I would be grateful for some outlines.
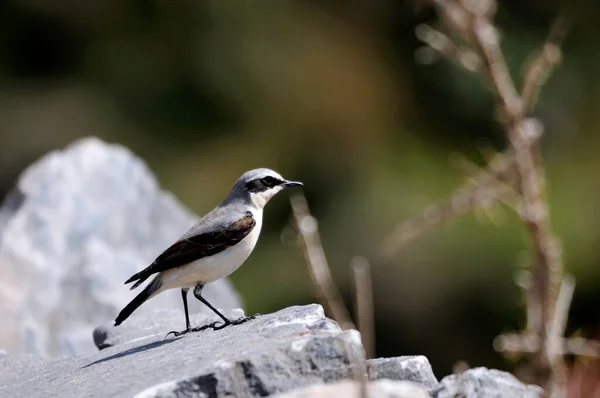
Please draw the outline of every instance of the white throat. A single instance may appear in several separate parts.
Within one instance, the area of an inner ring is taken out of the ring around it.
[[[250,199],[256,208],[261,210],[262,215],[262,210],[273,196],[282,190],[282,187],[278,186],[263,192],[254,193],[250,193]]]

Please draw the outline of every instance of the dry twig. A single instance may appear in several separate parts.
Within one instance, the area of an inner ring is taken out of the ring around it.
[[[355,257],[352,261],[351,266],[355,287],[355,297],[356,319],[366,355],[367,359],[374,357],[375,349],[375,335],[374,318],[373,295],[371,278],[370,265],[367,259],[363,257]]]
[[[356,329],[350,318],[349,312],[333,279],[319,235],[317,221],[311,214],[305,197],[301,194],[296,194],[290,197],[290,201],[299,234],[299,238],[308,267],[312,282],[320,302],[329,309],[335,321],[345,330]],[[361,397],[367,397],[368,381],[366,355],[372,355],[374,343],[374,330],[371,282],[368,261],[360,256],[353,260],[352,267],[356,282],[358,317],[361,336],[366,354],[356,353],[352,346],[344,339],[344,345],[349,358],[353,379],[359,383]]]
[[[539,382],[545,387],[546,393],[552,396],[561,396],[564,391],[565,373],[562,358],[561,341],[566,323],[569,301],[570,278],[563,280],[563,266],[558,243],[550,230],[549,209],[545,197],[545,182],[543,166],[538,160],[538,149],[535,142],[542,132],[539,123],[526,117],[534,105],[541,87],[561,57],[560,45],[564,39],[568,24],[563,16],[554,23],[545,45],[526,67],[523,84],[520,93],[516,88],[501,50],[499,34],[492,21],[497,8],[496,0],[432,0],[446,26],[472,48],[480,62],[477,68],[466,68],[472,71],[476,70],[486,79],[494,96],[514,158],[509,168],[514,164],[518,177],[518,190],[521,196],[520,215],[530,234],[533,253],[532,265],[533,273],[533,282],[528,290],[528,339],[533,335],[537,342],[536,361],[540,377]],[[448,220],[480,205],[477,194],[489,188],[490,179],[481,178],[467,195],[455,195],[451,204],[439,206],[428,210],[430,221],[413,221],[403,224],[386,243],[388,254],[432,226]],[[463,52],[449,37],[428,27],[420,27],[417,36],[437,51],[456,61],[457,55]],[[558,286],[562,282],[562,294],[558,294]],[[453,206],[457,197],[461,206]]]
[[[538,358],[540,374],[540,381],[549,395],[562,395],[561,391],[564,385],[564,369],[561,361],[556,359],[556,354],[552,352],[554,337],[549,335],[555,303],[556,283],[562,276],[562,263],[556,241],[551,232],[548,215],[549,211],[544,195],[544,178],[541,164],[535,162],[534,150],[530,144],[531,131],[524,116],[526,112],[523,101],[517,92],[511,78],[502,52],[499,45],[499,35],[485,12],[479,15],[465,7],[465,13],[468,17],[467,28],[475,47],[484,60],[483,71],[490,82],[503,118],[505,128],[509,142],[515,153],[515,161],[520,178],[523,210],[521,216],[529,230],[534,253],[533,264],[536,294],[540,304],[542,326],[537,332],[542,341]]]
[[[305,197],[301,194],[295,194],[290,197],[290,201],[299,234],[300,241],[309,270],[314,287],[315,285],[317,297],[322,304],[327,307],[335,321],[345,330],[355,328],[352,322],[347,308],[337,286],[333,280],[330,268],[325,255],[318,230],[318,222],[311,214]]]
[[[555,337],[552,350],[555,354],[555,360],[563,355],[572,355],[588,357],[600,357],[600,343],[577,337],[565,339],[559,337],[565,334],[569,309],[575,286],[574,278],[570,275],[565,275],[561,285],[553,318],[552,330],[549,335]],[[536,326],[539,321],[538,315],[534,309],[528,311],[527,327],[524,333],[510,333],[499,335],[494,341],[494,347],[497,351],[515,355],[524,354],[535,354],[541,350],[541,341],[539,336],[535,334]],[[526,296],[531,295],[531,277],[527,271],[522,271],[518,277],[518,284],[523,290]],[[528,305],[533,299],[527,298]]]
[[[523,83],[521,90],[521,95],[523,103],[523,109],[525,113],[531,111],[537,100],[539,92],[541,88],[549,76],[554,67],[560,62],[562,57],[560,47],[566,36],[570,26],[570,20],[565,16],[559,16],[554,22],[545,43],[537,54],[533,56],[525,68]]]
[[[482,170],[476,175],[467,181],[467,186],[456,191],[449,201],[431,206],[424,211],[422,215],[403,222],[397,226],[394,232],[383,242],[382,251],[385,256],[390,257],[402,247],[427,231],[439,225],[453,220],[474,210],[488,207],[498,202],[503,203],[518,210],[518,194],[512,187],[515,176],[514,157],[511,152],[507,154],[497,154],[491,161],[487,169]]]
[[[477,72],[481,65],[481,60],[479,56],[471,50],[463,48],[456,44],[453,40],[443,33],[426,24],[422,24],[417,26],[415,31],[417,38],[428,45],[420,49],[421,55],[425,49],[431,49],[442,56],[447,58],[456,64],[461,66],[471,72]]]

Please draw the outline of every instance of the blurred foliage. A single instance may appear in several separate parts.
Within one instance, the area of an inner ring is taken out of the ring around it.
[[[94,135],[126,145],[147,161],[163,185],[200,215],[218,203],[241,172],[257,166],[271,167],[290,177],[304,181],[309,202],[320,223],[325,248],[348,303],[352,303],[348,264],[355,254],[367,255],[373,263],[378,355],[426,354],[439,375],[447,374],[456,360],[466,360],[469,364],[511,368],[492,348],[492,339],[500,332],[523,326],[523,299],[513,281],[513,272],[527,264],[527,236],[511,211],[500,213],[500,228],[470,215],[428,234],[402,251],[393,261],[382,261],[377,248],[398,222],[420,213],[430,204],[448,197],[466,175],[448,160],[458,152],[481,165],[480,145],[501,149],[506,145],[483,81],[444,61],[425,66],[415,63],[414,52],[420,46],[413,29],[420,22],[434,22],[435,16],[425,2],[379,1],[252,0],[154,1],[89,0],[84,2],[51,0],[8,0],[0,3],[0,192],[6,193],[24,167],[47,151],[61,147],[77,137]],[[564,245],[566,264],[578,281],[569,330],[590,336],[600,325],[598,198],[600,193],[598,143],[600,94],[598,5],[536,0],[503,1],[498,19],[508,60],[516,76],[529,54],[542,44],[551,20],[565,3],[576,11],[577,19],[564,49],[564,61],[543,90],[535,115],[545,122],[544,155],[547,164],[553,225]],[[231,278],[246,300],[248,312],[267,312],[286,306],[314,301],[308,275],[291,231],[289,206],[282,195],[267,208],[264,233],[253,257]]]

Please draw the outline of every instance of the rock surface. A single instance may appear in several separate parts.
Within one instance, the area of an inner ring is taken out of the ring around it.
[[[97,351],[90,338],[94,326],[110,321],[136,293],[121,283],[147,265],[196,221],[197,217],[182,207],[173,196],[161,190],[152,174],[144,163],[123,147],[88,138],[76,142],[64,150],[50,153],[24,171],[12,193],[4,201],[0,211],[0,327],[0,348],[12,353],[29,353],[44,356],[78,355]],[[240,308],[240,299],[227,281],[219,281],[205,288],[206,298],[219,308]],[[172,291],[161,294],[142,306],[132,317],[157,308],[181,307],[180,292]],[[206,311],[205,307],[195,300],[190,300],[191,312]]]
[[[459,375],[450,375],[442,379],[439,386],[430,392],[433,398],[452,398],[456,397],[479,398],[501,398],[505,397],[518,398],[541,398],[543,390],[538,386],[524,384],[511,374],[506,372],[482,367],[470,369]]]
[[[46,397],[51,396],[74,397],[130,397],[137,394],[142,397],[186,396],[220,396],[230,394],[255,397],[267,395],[317,383],[329,382],[352,378],[354,363],[364,363],[364,353],[357,331],[342,332],[336,323],[324,317],[322,307],[314,305],[299,307],[291,307],[273,314],[261,316],[250,322],[216,331],[209,330],[165,339],[165,333],[174,328],[181,329],[181,311],[160,311],[157,315],[158,323],[139,329],[137,334],[126,330],[120,342],[93,355],[49,361],[30,357],[0,357],[0,396]],[[196,313],[192,318],[195,325],[202,325],[218,318]],[[121,329],[106,326],[106,329],[118,335]],[[225,311],[226,316],[239,316],[240,312]]]
[[[92,355],[49,360],[30,355],[0,355],[0,396],[61,397],[134,397],[143,398],[170,397],[252,397],[275,396],[280,398],[361,396],[355,380],[368,377],[368,396],[374,398],[417,398],[429,396],[436,398],[497,398],[501,397],[536,398],[542,393],[540,387],[524,385],[508,373],[476,367],[460,375],[450,375],[437,384],[426,357],[418,356],[366,360],[358,331],[341,331],[337,324],[324,316],[322,306],[314,305],[290,307],[275,313],[261,316],[249,322],[217,331],[209,330],[164,339],[168,331],[181,329],[183,325],[181,310],[158,310],[116,328],[110,325],[98,327],[94,332],[96,343],[102,350]],[[217,320],[217,316],[197,313],[192,316],[192,326],[200,326]],[[228,310],[224,314],[232,319],[243,315],[242,310]]]
[[[372,359],[367,361],[367,367],[369,379],[374,380],[382,379],[411,381],[419,383],[429,389],[438,386],[438,381],[434,374],[428,359],[424,356],[400,356],[402,357]]]
[[[360,383],[353,381],[348,380],[327,385],[317,385],[280,394],[273,395],[274,398],[362,398],[362,393]],[[430,396],[425,388],[416,383],[408,381],[396,381],[383,379],[368,383],[367,388],[367,398],[430,398]]]

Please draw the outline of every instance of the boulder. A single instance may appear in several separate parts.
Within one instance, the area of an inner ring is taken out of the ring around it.
[[[165,339],[166,333],[174,328],[180,331],[182,324],[182,311],[158,311],[155,317],[157,321],[135,330],[127,330],[107,325],[102,328],[114,338],[115,344],[92,355],[64,359],[44,360],[27,357],[8,358],[0,357],[0,396],[46,397],[51,396],[74,397],[88,396],[111,397],[160,397],[193,396],[199,397],[232,395],[255,397],[269,395],[319,383],[328,383],[353,378],[357,372],[364,371],[364,351],[357,331],[341,331],[338,325],[324,316],[322,308],[319,304],[287,308],[272,314],[260,316],[246,323],[216,331],[208,330]],[[202,325],[219,319],[215,316],[194,314],[191,321],[195,325]],[[241,311],[225,311],[225,315],[232,318],[241,315]]]
[[[438,386],[438,381],[434,374],[431,366],[428,360],[425,356],[399,356],[401,357],[383,358],[372,359],[367,361],[368,376],[370,380],[376,380],[383,379],[409,381],[418,383],[430,389]]]
[[[477,398],[501,398],[505,397],[518,398],[540,398],[543,392],[542,388],[538,386],[525,384],[519,381],[516,377],[509,373],[493,369],[488,369],[484,367],[480,367],[467,370],[461,374],[450,375],[444,378],[436,388],[431,391],[432,398],[452,398],[456,397]]]
[[[130,276],[144,267],[196,222],[197,216],[185,209],[170,193],[162,191],[148,167],[128,150],[120,145],[109,145],[93,137],[75,142],[62,151],[51,152],[25,170],[0,208],[0,317],[0,347],[11,353],[29,353],[47,357],[92,353],[97,350],[90,338],[94,326],[111,321],[136,293],[122,283]],[[206,286],[205,297],[218,308],[241,308],[240,298],[225,279]],[[160,295],[142,306],[131,319],[158,308],[182,308],[179,291],[170,291]],[[190,312],[208,311],[205,306],[195,300],[190,300]]]
[[[359,382],[350,380],[325,385],[316,385],[301,389],[295,390],[285,393],[273,395],[274,398],[363,398],[363,393]],[[398,381],[383,379],[367,383],[366,388],[366,398],[430,398],[430,396],[424,387],[416,383],[408,381]]]
[[[95,354],[55,359],[45,359],[32,355],[0,355],[0,397],[24,396],[29,397],[128,397],[147,398],[170,397],[254,397],[275,396],[279,398],[322,397],[363,397],[359,379],[366,384],[367,398],[423,398],[430,395],[435,398],[498,398],[502,397],[537,398],[541,393],[541,388],[524,384],[508,373],[484,368],[471,369],[462,374],[448,376],[436,383],[428,361],[422,356],[387,358],[366,361],[359,333],[353,330],[344,331],[333,321],[325,317],[321,306],[314,304],[287,308],[271,314],[260,316],[248,322],[216,331],[191,332],[178,337],[165,337],[169,331],[183,329],[183,313],[178,309],[155,310],[118,327],[108,323],[95,329],[94,336],[98,350]],[[192,326],[201,326],[219,320],[215,314],[196,313],[191,316]],[[224,310],[225,315],[232,319],[243,316],[243,310]]]

